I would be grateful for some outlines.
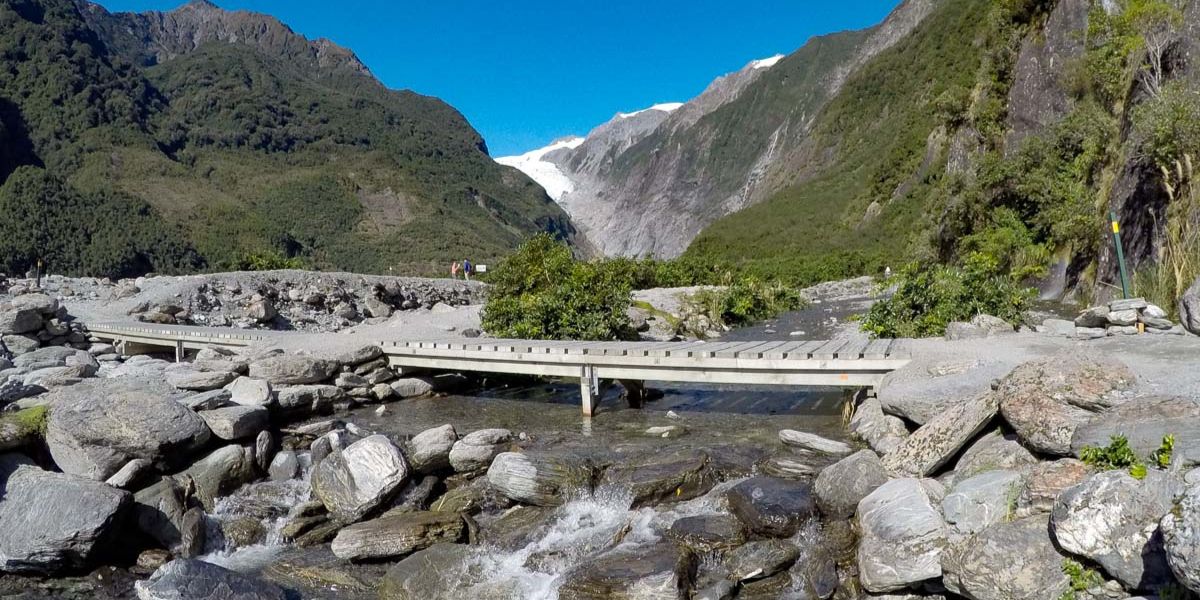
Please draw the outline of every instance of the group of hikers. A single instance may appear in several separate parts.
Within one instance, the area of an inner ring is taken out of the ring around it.
[[[452,279],[458,279],[459,272],[461,272],[465,281],[470,281],[471,277],[475,272],[475,268],[469,260],[465,259],[460,263],[458,260],[452,263],[450,271]]]

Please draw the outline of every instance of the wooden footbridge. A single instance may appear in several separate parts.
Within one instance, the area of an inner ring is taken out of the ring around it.
[[[391,365],[408,370],[472,371],[579,379],[583,413],[589,416],[594,412],[601,380],[618,380],[626,387],[632,404],[641,402],[643,381],[686,382],[759,385],[812,386],[877,389],[885,375],[908,364],[910,358],[900,339],[769,342],[567,342],[503,339],[456,339],[379,342]],[[124,354],[143,353],[158,348],[175,352],[177,360],[182,360],[187,350],[216,346],[235,349],[265,342],[288,333],[164,325],[101,324],[88,327],[93,336],[115,342]]]

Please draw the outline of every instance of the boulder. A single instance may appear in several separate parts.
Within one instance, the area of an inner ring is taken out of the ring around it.
[[[229,405],[231,396],[230,392],[225,389],[216,389],[187,396],[179,400],[180,403],[194,411],[210,410],[224,407]]]
[[[1141,313],[1144,318],[1159,319],[1164,319],[1168,317],[1168,313],[1162,308],[1154,304],[1148,304],[1142,309]]]
[[[270,321],[276,317],[278,313],[274,305],[269,299],[261,298],[257,298],[248,305],[245,310],[245,316],[259,323],[265,323]]]
[[[440,543],[416,552],[389,568],[379,583],[379,600],[458,600],[463,592],[475,583],[467,563],[472,554],[472,547],[462,544]]]
[[[424,377],[404,377],[391,381],[389,385],[399,398],[410,398],[422,396],[432,393],[434,389],[433,383],[431,379]]]
[[[627,491],[632,496],[632,507],[637,508],[667,502],[685,501],[704,495],[716,484],[716,476],[711,467],[711,458],[706,452],[693,449],[682,449],[611,465],[605,472],[601,480],[601,486]]]
[[[14,412],[0,412],[0,453],[30,445],[40,440],[40,432],[45,423],[47,409],[43,407],[35,407]]]
[[[192,391],[209,391],[224,387],[237,377],[236,373],[225,371],[202,371],[190,369],[179,369],[168,372],[166,378],[168,383],[178,389]]]
[[[573,497],[580,497],[590,493],[595,476],[595,470],[590,460],[562,452],[535,451],[531,452],[504,452],[495,457],[487,472],[487,479],[493,488],[513,501],[540,506],[557,506],[563,504]]]
[[[143,390],[117,385],[94,386],[59,399],[51,410],[47,425],[46,441],[54,461],[63,471],[101,481],[105,480],[132,458],[143,458],[164,466],[177,465],[210,440],[211,432],[200,417],[180,403]]]
[[[74,358],[78,351],[70,347],[53,346],[38,349],[32,352],[15,357],[12,361],[12,365],[18,368],[26,369],[30,371],[47,368],[65,366],[68,360]]]
[[[343,522],[352,523],[360,520],[390,500],[408,478],[410,468],[400,450],[384,435],[373,435],[356,442],[341,451],[335,451],[323,460],[312,470],[311,483],[315,495],[335,517]]]
[[[731,578],[739,581],[769,577],[787,569],[801,557],[801,549],[790,541],[774,539],[770,540],[750,542],[734,549],[726,555],[725,564]]]
[[[276,401],[280,408],[287,410],[300,409],[306,409],[315,412],[322,412],[333,406],[335,402],[344,401],[347,397],[346,393],[338,387],[331,385],[298,385],[279,389],[276,393]]]
[[[894,591],[941,576],[941,555],[947,540],[947,528],[927,489],[920,480],[907,478],[892,480],[879,487],[860,502],[857,511],[862,536],[856,553],[861,582],[868,591],[878,593]]]
[[[251,576],[242,574],[208,562],[185,558],[174,560],[162,566],[146,580],[137,582],[134,587],[139,600],[285,600],[287,597],[282,589],[273,584]]]
[[[371,397],[380,402],[392,400],[396,395],[393,389],[385,383],[377,383],[371,387]]]
[[[1161,528],[1168,565],[1178,581],[1193,592],[1200,593],[1200,486],[1191,486],[1183,496],[1176,509],[1166,514],[1161,521]]]
[[[918,429],[891,452],[883,457],[882,464],[891,473],[903,476],[929,476],[947,462],[971,439],[985,427],[998,412],[998,399],[993,394],[985,394],[975,398],[956,404],[935,417]]]
[[[747,479],[735,485],[724,494],[731,512],[740,519],[749,531],[763,536],[783,538],[795,535],[799,528],[817,512],[810,483],[758,476]]]
[[[1076,333],[1076,324],[1072,321],[1060,319],[1047,319],[1042,322],[1041,328],[1038,331],[1057,336],[1074,337]]]
[[[1070,450],[1078,458],[1086,446],[1103,447],[1109,444],[1113,436],[1124,436],[1128,440],[1130,448],[1140,457],[1147,457],[1160,446],[1165,435],[1172,435],[1175,439],[1172,464],[1185,468],[1200,464],[1200,403],[1193,399],[1151,396],[1133,399],[1079,426],[1072,435]]]
[[[1042,462],[1032,466],[1029,470],[1025,486],[1018,500],[1019,514],[1025,515],[1050,512],[1059,495],[1066,489],[1081,483],[1090,473],[1089,467],[1081,461],[1069,458],[1064,458],[1049,462]]]
[[[301,355],[276,354],[251,362],[249,369],[249,374],[252,378],[265,380],[273,385],[291,385],[316,383],[330,379],[335,375],[339,367],[338,362]]]
[[[272,460],[268,468],[269,478],[274,481],[284,481],[292,479],[299,473],[300,463],[295,451],[285,450],[276,454]]]
[[[1137,309],[1124,309],[1122,310],[1110,310],[1107,316],[1108,324],[1112,326],[1134,326],[1138,321],[1139,315]]]
[[[264,380],[243,376],[239,376],[225,387],[230,393],[230,401],[235,404],[243,406],[264,407],[272,404],[272,389],[270,383]]]
[[[996,393],[1001,400],[1000,408],[1004,418],[1013,427],[1025,447],[1038,452],[1062,456],[1070,453],[1071,439],[1076,428],[1090,420],[1094,413],[1105,411],[1120,402],[1115,393],[1128,388],[1136,381],[1133,372],[1121,362],[1105,356],[1098,356],[1074,350],[1027,362],[1019,366],[999,382]]]
[[[1097,306],[1083,310],[1076,318],[1074,322],[1077,327],[1082,328],[1105,328],[1108,324],[1108,320],[1109,306]]]
[[[255,436],[267,427],[269,419],[269,413],[267,409],[261,406],[233,406],[231,407],[202,411],[198,413],[215,436],[220,439],[228,441],[233,441]]]
[[[9,336],[35,332],[41,329],[43,325],[42,315],[35,309],[23,308],[12,308],[6,309],[0,306],[0,335]]]
[[[363,377],[350,372],[343,372],[338,374],[334,382],[337,387],[348,390],[354,388],[365,387],[369,385],[368,381]]]
[[[558,592],[558,598],[577,600],[600,600],[620,598],[634,599],[669,598],[682,598],[681,590],[687,590],[696,568],[696,558],[691,553],[681,551],[673,544],[659,544],[611,551],[576,567],[561,576],[563,582]]]
[[[1016,435],[1001,433],[998,429],[981,437],[962,453],[955,465],[954,481],[961,481],[990,470],[1021,470],[1037,463],[1037,458],[1020,444]]]
[[[40,315],[51,316],[56,314],[60,306],[58,301],[48,295],[41,293],[31,293],[17,296],[11,300],[13,307],[19,310],[25,309],[37,311]]]
[[[826,517],[835,519],[852,517],[860,500],[888,480],[888,476],[878,456],[872,450],[861,450],[822,470],[816,479],[814,489],[818,506]]]
[[[189,558],[197,556],[202,552],[206,538],[204,510],[194,504],[187,487],[169,477],[163,477],[157,483],[137,492],[134,497],[133,512],[134,522],[138,530],[175,555]]]
[[[885,414],[882,410],[880,400],[876,398],[865,398],[856,408],[850,423],[849,428],[853,436],[866,442],[880,455],[885,455],[890,452],[910,435],[903,421],[896,416]]]
[[[981,474],[962,480],[946,495],[941,504],[946,523],[952,526],[957,532],[969,534],[978,532],[995,523],[1012,519],[1017,507],[1018,496],[1022,490],[1023,478],[1018,472],[1003,470],[990,470]]]
[[[972,600],[1051,599],[1059,598],[1070,589],[1070,580],[1062,571],[1063,557],[1055,548],[1049,533],[1049,518],[1046,514],[1013,521],[993,524],[973,536],[965,537],[950,545],[942,555],[943,582],[948,590]]]
[[[189,480],[194,488],[195,494],[207,511],[214,511],[217,499],[228,494],[243,484],[253,480],[256,475],[252,449],[236,445],[229,445],[212,452],[184,471],[175,476],[176,480],[186,485]]]
[[[1052,522],[1056,539],[1062,549],[1089,559],[1101,565],[1107,573],[1131,590],[1155,589],[1170,580],[1170,572],[1158,527],[1160,520],[1172,509],[1176,497],[1182,493],[1182,483],[1170,475],[1152,469],[1141,482],[1124,471],[1107,471],[1093,475],[1060,495],[1052,512]]]
[[[1196,335],[1200,335],[1200,276],[1184,293],[1179,300],[1178,312],[1181,323],[1186,330]]]
[[[449,460],[455,471],[462,473],[469,473],[487,468],[494,457],[502,452],[508,447],[513,435],[506,429],[484,429],[468,434],[454,444],[449,454]]]
[[[449,424],[440,426],[420,432],[409,441],[406,454],[413,469],[420,473],[427,473],[450,468],[450,452],[458,439],[457,434],[453,426]]]
[[[97,482],[68,474],[49,472],[38,468],[21,455],[8,454],[0,456],[0,543],[0,572],[49,574],[63,570],[87,566],[96,557],[101,556],[110,544],[111,534],[119,529],[127,512],[131,497],[128,493]]]
[[[338,355],[336,360],[341,364],[351,366],[359,365],[373,361],[383,356],[383,350],[378,344],[368,344],[351,351]]]
[[[22,377],[16,376],[5,379],[4,376],[0,376],[0,406],[26,398],[38,395],[47,391],[47,389],[35,384],[27,384]]]
[[[265,473],[268,469],[276,449],[275,441],[274,437],[270,431],[265,429],[258,432],[253,446],[255,463],[258,471]]]
[[[414,512],[392,513],[342,529],[333,540],[331,548],[336,557],[346,560],[358,560],[400,557],[439,543],[453,543],[459,541],[466,531],[466,524],[460,514],[441,512],[420,511]]]
[[[814,434],[786,429],[779,432],[780,441],[788,446],[815,453],[828,455],[836,457],[843,457],[853,452],[853,448],[843,442],[830,440]]]
[[[667,528],[666,536],[692,551],[702,555],[723,552],[741,545],[746,541],[746,532],[740,520],[732,515],[720,513],[712,514],[685,516],[676,520]]]
[[[126,489],[130,489],[132,485],[153,469],[153,463],[145,459],[137,458],[129,461],[113,475],[107,479],[105,483],[116,488]]]

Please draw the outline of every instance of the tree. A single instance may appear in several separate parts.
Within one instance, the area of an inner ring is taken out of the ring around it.
[[[1178,39],[1178,30],[1183,21],[1183,12],[1178,5],[1179,0],[1130,0],[1125,7],[1124,18],[1136,36],[1137,41],[1145,53],[1145,61],[1139,67],[1137,72],[1140,80],[1152,96],[1159,96],[1167,77],[1164,61],[1168,52]]]

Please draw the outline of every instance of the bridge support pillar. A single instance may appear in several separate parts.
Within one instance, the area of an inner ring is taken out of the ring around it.
[[[582,365],[580,376],[581,403],[583,416],[590,417],[594,416],[595,404],[599,398],[599,383],[596,377],[594,368],[590,365]]]
[[[625,390],[625,396],[627,403],[630,408],[642,408],[647,398],[646,389],[643,381],[635,380],[631,380],[623,379],[618,381]]]
[[[175,341],[175,363],[183,362],[185,355],[185,351],[183,341]]]

